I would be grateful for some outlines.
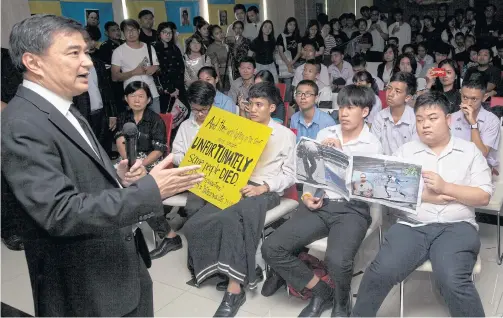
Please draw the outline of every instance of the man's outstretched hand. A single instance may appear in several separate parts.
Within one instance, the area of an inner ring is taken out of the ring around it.
[[[154,179],[160,191],[161,198],[165,199],[179,193],[189,190],[204,179],[204,174],[196,173],[195,170],[199,169],[200,165],[195,165],[178,168],[168,168],[172,163],[173,155],[171,154],[154,167],[150,172],[150,174]]]

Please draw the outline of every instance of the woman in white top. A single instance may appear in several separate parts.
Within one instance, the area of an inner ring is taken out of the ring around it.
[[[377,72],[377,76],[384,82],[385,86],[389,81],[393,73],[394,68],[396,63],[396,60],[398,56],[398,49],[394,44],[389,44],[384,47],[383,53],[383,62],[378,67]]]
[[[456,48],[455,37],[456,34],[461,32],[461,30],[457,29],[456,26],[456,21],[454,16],[450,16],[447,18],[448,26],[448,27],[442,31],[441,36],[442,41]]]
[[[203,38],[195,34],[188,38],[186,42],[186,52],[184,56],[185,66],[185,86],[188,87],[194,81],[198,80],[198,73],[201,68],[205,66],[212,66],[210,58],[205,55],[206,49],[203,43]]]
[[[360,71],[355,73],[353,77],[353,83],[358,86],[363,86],[372,88],[376,95],[376,99],[374,104],[369,114],[365,120],[369,126],[371,126],[375,117],[382,109],[382,103],[378,95],[379,94],[379,90],[375,80],[369,72],[365,71]]]

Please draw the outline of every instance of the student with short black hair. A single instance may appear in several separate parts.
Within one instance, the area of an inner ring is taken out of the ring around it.
[[[153,100],[150,107],[155,113],[160,113],[160,100],[156,85],[152,76],[159,70],[159,63],[155,49],[149,44],[141,42],[139,37],[140,31],[140,26],[138,22],[132,19],[126,19],[120,23],[120,28],[126,38],[126,42],[115,49],[112,55],[112,62],[111,73],[113,82],[123,82],[124,88],[130,83],[134,81],[142,81],[149,85]]]
[[[154,20],[154,15],[150,10],[146,9],[139,11],[138,18],[141,26],[140,33],[140,41],[149,44],[157,40],[157,32],[154,28],[153,30]]]
[[[413,110],[407,103],[411,100],[416,92],[417,85],[415,76],[411,73],[397,72],[392,77],[386,88],[386,98],[388,107],[380,111],[374,119],[371,129],[371,131],[380,141],[384,150],[384,155],[391,155],[401,146],[417,137],[416,128],[416,122]]]
[[[172,149],[173,157],[173,163],[175,166],[179,166],[191,145],[214,102],[217,91],[213,85],[203,80],[197,80],[190,85],[187,90],[187,96],[193,116],[181,123],[173,143]]]
[[[313,296],[308,304],[298,316],[303,317],[318,317],[326,310],[332,307],[332,317],[348,317],[351,312],[351,283],[353,272],[354,258],[364,238],[371,221],[368,203],[352,200],[348,202],[341,195],[327,189],[320,197],[313,197],[318,189],[304,184],[304,193],[298,210],[291,218],[272,233],[262,245],[262,255],[264,259],[277,274],[278,280],[284,279],[297,290],[311,289]],[[327,146],[336,148],[349,155],[356,152],[370,155],[383,154],[380,143],[375,136],[371,134],[364,120],[368,115],[374,103],[375,94],[370,88],[350,85],[343,88],[338,94],[339,114],[341,124],[325,128],[318,133],[316,140]],[[328,247],[325,258],[328,271],[335,284],[335,291],[317,276],[296,255],[296,251],[317,240],[328,236]]]
[[[382,103],[378,95],[379,91],[378,87],[374,79],[370,73],[366,71],[361,71],[354,74],[353,79],[353,83],[358,86],[368,87],[372,89],[376,95],[375,102],[369,114],[365,120],[370,127],[373,123],[375,118],[382,109]]]
[[[491,48],[487,46],[480,46],[478,50],[478,54],[477,58],[478,66],[469,68],[466,72],[464,76],[463,81],[469,81],[473,73],[482,73],[484,77],[487,84],[486,92],[486,97],[491,97],[497,95],[498,89],[501,84],[501,71],[496,67],[491,64],[493,57],[493,52]]]
[[[335,79],[339,78],[343,78],[345,82],[352,78],[354,74],[352,67],[350,63],[344,60],[344,50],[339,47],[335,47],[330,50],[332,64],[328,67],[328,71],[330,78],[331,84]]]
[[[461,100],[460,109],[451,115],[451,131],[453,136],[469,141],[473,142],[481,152],[483,156],[487,158],[488,165],[492,168],[496,168],[499,166],[498,155],[498,149],[501,136],[500,122],[497,116],[482,107],[482,103],[486,92],[487,86],[483,74],[472,73],[471,79],[463,81],[461,92]]]
[[[335,121],[329,114],[319,110],[317,103],[317,99],[319,92],[318,86],[316,84],[313,80],[302,80],[297,86],[295,92],[295,98],[296,104],[299,108],[299,111],[292,116],[290,122],[290,128],[297,130],[297,142],[300,141],[301,137],[307,137],[313,139],[315,139],[319,131],[327,127],[335,125]]]
[[[276,85],[273,74],[267,70],[262,70],[257,73],[254,78],[254,84],[256,84],[264,82],[268,82],[272,84]],[[275,111],[271,114],[271,118],[276,121],[280,123],[284,123],[286,114],[284,102],[282,100],[280,103],[276,105],[276,107]]]
[[[244,25],[246,22],[246,7],[242,4],[235,4],[233,8],[234,15],[236,20],[234,21],[241,21],[243,24],[243,31],[244,29]],[[227,29],[226,33],[226,37],[230,37],[231,38],[235,36],[234,30],[233,29],[234,25],[230,24]]]
[[[233,101],[237,105],[241,107],[240,105],[243,100],[247,100],[248,96],[248,91],[254,83],[254,80],[256,65],[255,61],[252,57],[246,56],[240,60],[239,65],[239,72],[240,76],[232,82],[229,90],[228,95]]]
[[[231,113],[236,113],[236,106],[230,97],[224,94],[218,90],[217,86],[219,82],[220,78],[217,73],[215,68],[210,66],[205,66],[200,69],[198,73],[198,79],[209,83],[215,87],[216,91],[216,95],[214,98],[214,106],[227,111]]]
[[[417,214],[408,214],[408,219],[392,225],[385,235],[383,242],[375,259],[364,273],[359,289],[357,300],[352,312],[353,317],[375,317],[383,301],[393,287],[407,278],[413,271],[427,260],[431,260],[433,275],[452,317],[484,317],[484,311],[480,298],[472,279],[472,272],[480,250],[480,239],[475,218],[475,207],[485,206],[489,203],[493,190],[489,168],[485,159],[474,143],[452,136],[449,124],[448,102],[441,92],[428,92],[418,97],[414,109],[417,125],[418,140],[406,143],[395,152],[394,156],[422,165],[422,176],[425,185],[422,194],[422,203],[416,208]]]
[[[214,274],[219,273],[228,277],[229,282],[221,303],[214,316],[219,317],[234,317],[246,300],[245,289],[257,287],[258,279],[256,273],[255,256],[262,232],[267,211],[277,206],[284,191],[295,184],[296,177],[295,146],[295,135],[291,130],[271,119],[271,114],[281,99],[277,88],[271,83],[265,82],[253,85],[249,92],[249,102],[250,120],[258,124],[270,127],[272,132],[246,186],[240,190],[243,197],[238,203],[222,210],[189,193],[186,207],[188,219],[184,226],[184,231],[188,245],[189,264],[198,284]]]
[[[119,25],[114,21],[107,21],[104,26],[105,34],[107,38],[100,46],[98,52],[98,56],[103,62],[109,66],[111,65],[111,62],[113,51],[120,46],[124,42],[121,38],[121,31]]]
[[[248,8],[246,12],[247,19],[247,23],[245,23],[244,29],[243,36],[247,38],[251,41],[253,41],[258,35],[261,23],[260,21],[259,10],[257,6],[253,5],[249,7]]]
[[[353,72],[356,73],[362,71],[366,71],[367,62],[366,62],[365,58],[360,55],[356,54],[351,60],[351,64],[353,67]],[[379,78],[373,75],[372,75],[379,89],[379,90],[383,90],[385,86],[383,81]],[[354,83],[352,83],[352,77],[350,80],[346,81],[346,85],[350,85]]]
[[[303,43],[303,63],[295,69],[295,74],[292,83],[295,87],[303,79],[303,75],[305,63],[309,60],[315,59],[316,51],[315,45],[311,42]],[[325,65],[321,64],[320,66],[321,68],[318,83],[324,87],[330,85],[330,80],[329,76],[328,69]]]

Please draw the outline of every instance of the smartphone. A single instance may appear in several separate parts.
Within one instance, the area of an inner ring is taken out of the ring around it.
[[[314,197],[318,198],[323,199],[323,198],[325,194],[325,190],[321,189],[317,189],[314,195]]]
[[[442,68],[433,68],[432,71],[434,76],[437,77],[445,77],[446,75],[446,70]]]

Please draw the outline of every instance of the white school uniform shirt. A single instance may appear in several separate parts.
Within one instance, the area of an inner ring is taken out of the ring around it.
[[[379,97],[379,96],[376,95],[376,96],[375,102],[369,114],[366,118],[366,122],[372,125],[376,116],[377,116],[382,109],[382,103]]]
[[[478,187],[492,196],[494,190],[491,180],[491,171],[486,160],[475,144],[456,137],[452,136],[448,144],[438,157],[428,146],[417,140],[405,144],[397,150],[394,156],[422,165],[423,171],[431,171],[437,173],[447,182],[465,186]],[[456,201],[443,205],[422,202],[417,208],[417,215],[407,214],[412,219],[421,223],[414,225],[404,222],[399,222],[412,226],[419,226],[434,223],[444,223],[467,222],[471,224],[478,229],[478,226],[475,220],[475,208],[464,205]]]
[[[379,139],[384,151],[384,155],[391,155],[404,144],[413,140],[417,139],[416,122],[416,118],[412,107],[405,106],[405,109],[399,121],[395,124],[389,107],[382,110],[375,116],[371,128],[371,132]]]
[[[491,148],[486,158],[489,166],[494,167],[499,166],[498,153],[498,149],[501,136],[500,122],[497,116],[481,107],[477,116],[477,124],[478,122],[480,136],[484,145]],[[469,141],[471,141],[471,126],[466,119],[461,109],[451,115],[451,134],[456,137]]]
[[[142,47],[138,49],[131,48],[127,43],[121,44],[118,48],[114,50],[112,57],[112,65],[120,66],[122,72],[128,72],[134,69],[143,61],[147,61],[148,65],[159,65],[159,63],[155,49],[151,46],[153,64],[150,62],[147,45],[141,41]],[[149,86],[153,98],[160,97],[152,75],[143,75],[139,75],[133,76],[124,82],[124,88],[130,83],[134,81],[143,81]]]
[[[198,132],[200,127],[197,123],[194,118],[190,118],[181,123],[180,126],[173,142],[172,150],[173,156],[173,163],[175,166],[179,166],[190,147]]]
[[[373,44],[374,45],[370,48],[370,52],[371,51],[383,52],[385,45],[385,41],[381,35],[378,31],[374,29],[370,32],[372,36]],[[375,23],[380,26],[382,31],[387,34],[388,33],[388,29],[386,23],[380,20]],[[371,20],[369,24],[368,22],[368,27],[369,29],[372,23]]]
[[[317,85],[319,90],[326,86],[330,86],[331,84],[329,76],[328,69],[325,65],[321,64],[321,68],[319,76],[316,82]],[[303,80],[303,73],[305,65],[305,63],[296,68],[294,77],[292,83],[292,84],[295,88],[299,82]]]
[[[405,22],[401,25],[400,26],[398,22],[395,22],[388,27],[388,33],[390,37],[397,37],[399,40],[399,50],[401,53],[402,47],[406,44],[410,44],[411,42],[411,29],[409,24]],[[399,25],[399,29],[394,35],[392,32],[395,27],[395,26]]]
[[[316,140],[320,142],[328,138],[335,138],[339,140],[341,144],[343,152],[348,155],[357,154],[374,155],[379,154],[383,154],[383,152],[380,141],[371,133],[367,125],[364,125],[362,130],[357,139],[344,143],[342,137],[341,125],[335,125],[322,129],[318,134]],[[330,199],[343,199],[343,196],[331,190],[325,189],[326,197]],[[316,188],[308,185],[304,185],[303,189],[304,194],[308,192],[312,194],[316,193]]]
[[[336,65],[332,64],[328,67],[329,79],[330,83],[332,83],[334,79],[339,78],[343,78],[347,83],[348,79],[352,81],[354,74],[352,66],[349,62],[345,61],[341,62],[343,63],[342,70],[339,70],[339,69]]]
[[[284,191],[296,183],[296,157],[295,153],[296,141],[296,136],[291,130],[271,119],[268,126],[272,128],[272,132],[266,145],[249,180],[253,182],[261,185],[265,183],[269,186],[270,192],[275,192],[282,196]]]
[[[103,108],[103,103],[100,90],[99,89],[98,79],[97,74],[95,67],[92,67],[90,70],[88,89],[88,90],[90,101],[90,108],[91,112],[98,110]]]
[[[253,40],[258,36],[259,32],[262,22],[258,21],[254,23],[246,23],[244,27],[243,36],[251,40]]]

